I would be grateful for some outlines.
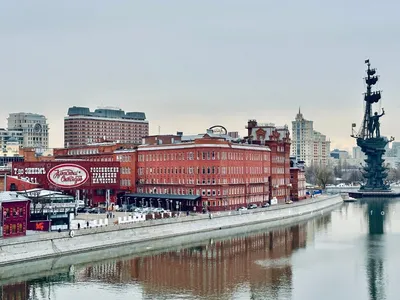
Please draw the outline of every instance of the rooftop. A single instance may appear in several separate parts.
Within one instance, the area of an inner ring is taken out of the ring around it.
[[[133,120],[146,120],[146,116],[144,112],[127,112],[125,113],[122,109],[118,108],[111,107],[97,108],[92,112],[89,108],[85,107],[81,107],[73,106],[68,109],[68,116],[84,116],[104,118],[126,119]]]
[[[6,191],[8,192],[0,192],[0,202],[15,201],[23,201],[30,200],[30,199],[25,197],[22,195],[20,195],[16,192]]]

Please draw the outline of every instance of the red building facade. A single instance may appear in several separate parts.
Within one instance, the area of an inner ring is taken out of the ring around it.
[[[298,161],[294,156],[293,158],[292,156],[290,165],[291,185],[291,198],[293,201],[297,201],[301,200],[306,199],[306,180],[305,175],[304,162],[302,161]]]
[[[263,146],[231,143],[222,139],[209,138],[206,134],[203,139],[198,139],[193,142],[177,144],[142,146],[138,148],[137,177],[137,193],[144,193],[186,195],[196,195],[201,196],[201,200],[191,204],[194,210],[206,207],[210,210],[219,210],[232,209],[253,204],[259,205],[269,200],[270,154],[270,148]]]
[[[251,204],[260,205],[274,198],[281,203],[291,199],[293,192],[294,179],[290,171],[290,138],[287,126],[276,126],[272,124],[260,124],[251,119],[247,124],[248,136],[243,140],[230,141],[229,137],[208,133],[204,135],[197,135],[190,139],[180,133],[176,135],[150,136],[144,138],[146,145],[136,145],[116,143],[101,143],[64,149],[54,149],[54,161],[36,163],[35,167],[56,165],[63,163],[57,160],[74,160],[76,164],[87,167],[98,164],[111,165],[117,163],[119,172],[112,185],[102,181],[103,186],[88,186],[80,184],[69,189],[52,184],[44,174],[27,176],[34,180],[37,176],[44,188],[59,190],[69,190],[70,193],[77,192],[92,206],[105,201],[104,190],[111,189],[111,201],[120,204],[138,204],[138,199],[144,205],[157,206],[157,202],[169,199],[169,204],[165,203],[162,207],[167,208],[182,206],[179,200],[183,197],[185,210],[199,211],[206,208],[212,211],[234,209]],[[16,173],[14,167],[12,175],[21,176],[25,175]],[[123,200],[122,193],[130,194],[125,196]],[[90,173],[86,176],[92,178]]]
[[[120,166],[120,190],[126,192],[134,192],[136,189],[136,160],[137,162],[136,151],[137,147],[130,144],[116,143],[98,143],[100,144],[95,144],[71,148],[64,148],[54,149],[54,155],[57,160],[69,160],[73,159],[99,163],[100,162],[119,162]]]
[[[290,200],[290,194],[291,184],[290,180],[291,176],[289,171],[290,167],[290,147],[291,143],[289,130],[287,126],[276,126],[273,124],[260,124],[255,120],[250,120],[247,125],[248,133],[246,140],[251,144],[265,145],[269,147],[271,151],[271,163],[270,161],[271,169],[271,179],[270,181],[271,197],[276,197],[280,203],[289,200]]]

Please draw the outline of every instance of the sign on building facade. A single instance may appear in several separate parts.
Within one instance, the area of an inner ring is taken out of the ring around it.
[[[78,162],[69,163],[61,162],[21,162],[13,163],[12,170],[12,175],[21,178],[27,178],[31,182],[40,183],[44,188],[53,189],[63,189],[68,190],[77,188],[82,189],[119,189],[120,185],[120,162],[96,162],[80,161]]]

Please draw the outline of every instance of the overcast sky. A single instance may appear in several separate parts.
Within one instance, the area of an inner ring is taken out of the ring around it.
[[[21,111],[41,113],[47,116],[50,124],[50,146],[59,148],[63,143],[63,120],[69,106],[87,106],[93,109],[100,106],[119,107],[126,111],[144,111],[150,123],[150,133],[157,134],[159,125],[162,133],[199,133],[213,125],[222,124],[230,131],[239,131],[242,135],[248,119],[290,125],[300,107],[305,118],[314,120],[315,129],[327,135],[332,140],[332,147],[347,148],[354,146],[354,140],[349,138],[352,122],[360,123],[362,118],[365,59],[369,57],[381,76],[379,88],[383,89],[383,106],[388,114],[382,120],[381,133],[400,137],[396,120],[399,116],[400,62],[400,1],[342,0],[332,1],[310,0],[277,1],[259,0],[143,0],[43,1],[0,1],[0,97],[1,101],[0,126],[5,127],[8,113]]]

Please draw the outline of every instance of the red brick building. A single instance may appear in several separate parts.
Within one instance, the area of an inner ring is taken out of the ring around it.
[[[253,203],[259,205],[269,200],[270,154],[270,149],[266,146],[231,143],[225,140],[211,137],[207,135],[192,142],[176,144],[139,146],[137,150],[138,159],[137,164],[137,198],[143,198],[144,194],[148,197],[154,194],[152,198],[157,201],[163,201],[162,206],[166,208],[168,195],[181,195],[184,201],[173,200],[172,207],[178,206],[185,210],[194,210],[198,211],[207,207],[210,211],[217,210],[233,209]]]
[[[133,192],[137,189],[135,184],[136,176],[136,146],[129,144],[108,142],[106,143],[101,143],[78,147],[54,149],[54,157],[58,160],[83,160],[93,162],[119,162],[120,166],[120,181],[119,183],[121,191],[129,192]]]
[[[276,197],[279,202],[290,200],[290,189],[291,185],[290,178],[290,147],[291,143],[289,130],[287,126],[276,126],[273,124],[260,124],[255,120],[250,120],[246,128],[248,129],[248,135],[246,138],[249,144],[267,145],[271,150],[270,154],[271,160],[270,164],[271,168],[271,179],[270,181],[271,197]]]
[[[297,161],[295,157],[292,157],[290,162],[291,188],[290,193],[291,191],[291,198],[294,202],[295,201],[306,199],[306,180],[305,175],[304,162],[302,161]]]
[[[119,163],[119,192],[126,192],[124,197],[119,193],[115,193],[112,202],[151,206],[161,206],[168,209],[178,210],[200,211],[204,208],[215,210],[234,209],[251,204],[262,204],[276,197],[281,203],[290,199],[294,182],[290,172],[290,138],[287,126],[278,127],[272,124],[259,124],[254,120],[250,120],[247,126],[248,136],[240,142],[228,136],[220,135],[208,131],[205,135],[185,136],[181,133],[174,135],[147,136],[142,139],[147,145],[137,145],[117,143],[101,143],[64,149],[54,149],[55,162],[62,160],[78,160],[91,163]]]

